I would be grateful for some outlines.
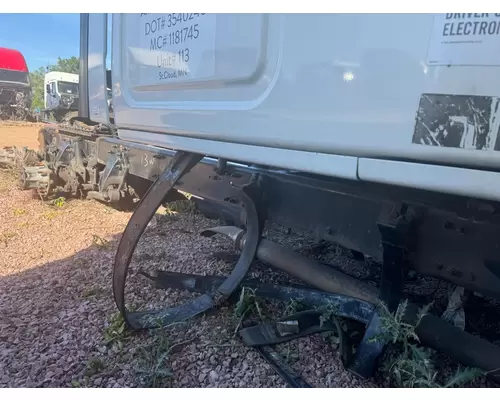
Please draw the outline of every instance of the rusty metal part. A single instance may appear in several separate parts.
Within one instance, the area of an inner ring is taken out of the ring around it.
[[[125,285],[129,264],[136,246],[147,225],[167,194],[173,187],[178,180],[203,158],[202,155],[178,151],[164,172],[153,184],[147,193],[142,199],[129,221],[120,241],[116,255],[113,274],[113,289],[115,301],[129,328],[136,330],[153,328],[188,319],[202,313],[215,306],[228,297],[238,286],[246,274],[254,258],[260,236],[259,218],[254,203],[244,189],[241,193],[241,199],[246,212],[246,224],[249,236],[248,245],[242,249],[241,257],[229,277],[214,292],[203,295],[180,306],[157,311],[129,312],[125,304]]]
[[[4,168],[8,168],[15,167],[16,163],[16,153],[13,147],[6,147],[2,149],[0,149],[0,167]]]
[[[31,150],[26,147],[20,149],[12,146],[7,146],[0,150],[0,167],[5,168],[18,168],[24,165],[31,166],[39,164],[38,156],[35,151]]]
[[[52,171],[48,168],[44,166],[33,166],[31,167],[24,167],[21,172],[20,180],[20,184],[23,190],[35,189],[44,194],[48,194],[50,188],[51,180],[50,178]]]
[[[421,319],[417,321],[418,307],[413,304],[409,304],[404,318],[407,323],[416,324],[415,331],[422,343],[451,357],[457,361],[483,370],[490,379],[500,382],[500,347],[493,344],[481,338],[461,330],[441,319],[431,314],[425,314]],[[261,260],[301,279],[305,282],[330,293],[347,294],[359,299],[363,299],[376,306],[378,298],[377,294],[378,290],[360,282],[352,286],[341,272],[331,269],[330,274],[325,276],[322,265],[314,261],[305,259],[301,256],[275,243],[262,239],[256,256]],[[234,239],[240,237],[239,243],[244,241],[244,235],[240,235],[240,228],[232,227],[218,227],[202,232],[206,237],[216,233],[223,233]],[[339,285],[339,282],[346,282],[347,286]],[[328,277],[333,275],[333,279]]]

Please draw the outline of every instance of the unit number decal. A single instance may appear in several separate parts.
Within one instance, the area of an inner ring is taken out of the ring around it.
[[[140,51],[130,50],[140,66],[140,85],[165,84],[173,82],[200,79],[215,76],[215,56],[216,14],[194,13],[170,13],[168,14],[140,14],[139,20],[140,38]]]

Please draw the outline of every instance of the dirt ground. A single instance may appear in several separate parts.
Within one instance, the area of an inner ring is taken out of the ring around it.
[[[0,122],[0,149],[7,146],[15,146],[20,148],[25,146],[34,149],[38,149],[38,131],[43,124],[28,123],[22,122]]]
[[[118,316],[112,293],[112,269],[117,243],[132,213],[119,211],[94,201],[68,199],[54,203],[43,203],[30,192],[17,190],[13,174],[0,170],[0,387],[135,387],[152,386],[175,387],[286,387],[285,383],[260,356],[255,350],[245,347],[235,332],[244,319],[231,304],[184,323],[160,330],[132,334],[125,330]],[[222,253],[235,256],[233,244],[222,238],[205,238],[198,235],[202,229],[217,225],[217,221],[207,219],[195,212],[174,213],[161,209],[139,243],[133,258],[127,292],[130,305],[156,309],[158,305],[177,305],[193,295],[172,290],[157,290],[138,272],[139,267],[152,275],[158,269],[197,274],[229,274],[235,262],[216,255]],[[390,385],[387,379],[360,380],[344,370],[336,341],[318,334],[278,346],[278,351],[309,384],[318,387],[377,387]],[[0,148],[7,145],[37,147],[38,126],[25,124],[0,124]],[[314,240],[275,226],[266,228],[267,237],[297,250],[312,244]],[[289,306],[260,301],[253,304],[245,318],[260,320],[290,314]],[[285,282],[287,277],[258,262],[252,268],[250,277]],[[334,249],[321,260],[352,271],[361,266]],[[482,381],[473,386],[489,386]]]

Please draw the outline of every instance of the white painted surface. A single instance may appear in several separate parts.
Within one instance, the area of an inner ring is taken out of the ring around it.
[[[422,93],[436,93],[493,96],[500,96],[500,69],[496,67],[450,67],[426,65],[429,43],[433,31],[434,15],[427,14],[221,14],[216,16],[215,35],[215,53],[205,56],[207,63],[215,57],[215,76],[184,82],[149,85],[142,84],[140,71],[148,62],[146,58],[134,57],[134,49],[140,48],[141,35],[140,14],[114,14],[113,23],[113,85],[115,120],[121,128],[269,147],[362,157],[430,161],[462,166],[500,168],[500,158],[493,148],[477,150],[426,146],[412,143],[416,117]]]
[[[500,200],[500,173],[461,168],[392,161],[361,158],[358,161],[358,176],[360,180],[379,183],[452,194],[498,201]]]
[[[92,121],[100,123],[109,123],[109,117],[106,75],[107,40],[107,14],[99,13],[89,13],[88,63],[89,108],[90,116]]]
[[[78,83],[79,81],[79,75],[70,73],[56,71],[52,71],[45,74],[45,83],[47,83],[53,81],[62,81],[74,83]]]
[[[319,153],[315,153],[273,148],[267,148],[230,143],[207,141],[207,140],[177,136],[125,130],[119,129],[119,138],[145,144],[170,148],[168,149],[191,151],[211,157],[219,157],[242,163],[265,165],[285,169],[354,180],[357,179],[357,161],[356,157],[339,156]]]

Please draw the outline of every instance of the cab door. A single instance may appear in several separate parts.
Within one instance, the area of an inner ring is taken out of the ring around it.
[[[88,72],[89,110],[91,120],[95,122],[109,124],[108,96],[106,67],[107,47],[107,13],[90,13],[89,18],[88,45],[88,64],[87,68]]]

